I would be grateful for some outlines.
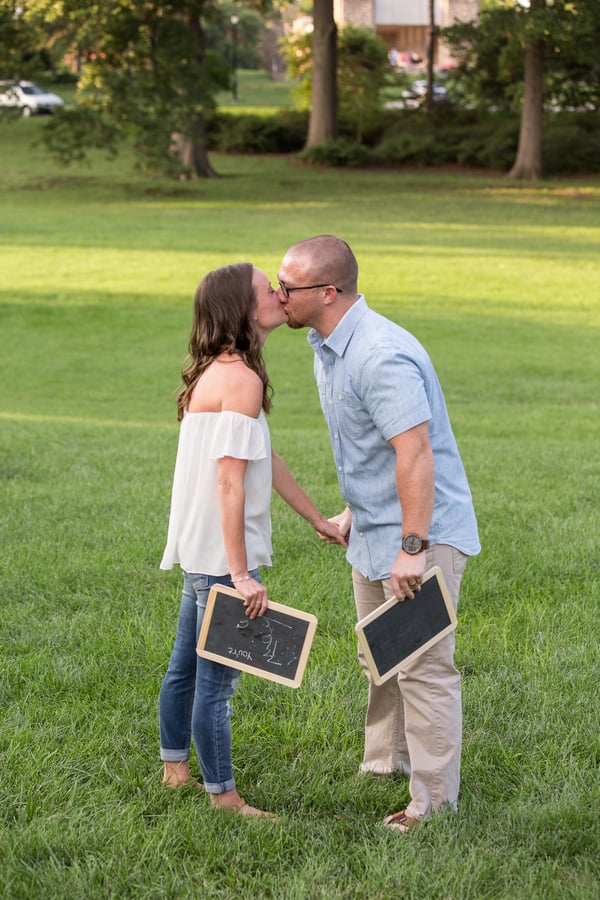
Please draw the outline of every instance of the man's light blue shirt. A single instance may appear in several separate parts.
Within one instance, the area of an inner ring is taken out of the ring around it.
[[[429,355],[413,335],[368,307],[361,294],[326,340],[313,328],[307,337],[315,352],[314,367],[322,408],[328,425],[342,498],[351,509],[353,522],[347,553],[348,561],[370,580],[389,578],[391,568],[400,550],[402,534],[402,512],[396,488],[395,452],[389,443],[390,439],[423,422],[429,422],[429,435],[435,463],[435,501],[428,539],[433,544],[450,544],[469,556],[478,554],[480,547],[471,494],[450,422],[442,390]]]

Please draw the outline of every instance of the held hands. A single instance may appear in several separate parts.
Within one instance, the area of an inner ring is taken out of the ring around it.
[[[347,547],[348,542],[348,538],[351,526],[352,518],[350,510],[347,507],[343,512],[327,520],[324,519],[320,526],[317,529],[320,538],[325,541],[331,543],[337,543]]]
[[[392,568],[390,578],[394,596],[401,601],[408,599],[414,599],[415,593],[421,590],[421,585],[426,568],[426,553],[422,552],[416,555],[411,555],[401,550]]]
[[[245,608],[245,613],[251,620],[257,617],[263,616],[268,607],[268,598],[266,588],[259,582],[249,576],[242,576],[232,577],[232,581],[235,589],[242,595]]]

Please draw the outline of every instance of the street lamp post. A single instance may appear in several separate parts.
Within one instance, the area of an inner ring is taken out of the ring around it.
[[[232,63],[232,98],[234,101],[238,101],[238,84],[237,77],[238,55],[238,29],[239,17],[236,15],[231,15],[230,20],[232,27],[233,52]]]

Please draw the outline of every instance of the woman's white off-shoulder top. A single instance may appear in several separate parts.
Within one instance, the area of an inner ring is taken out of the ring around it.
[[[244,479],[245,499],[245,534],[248,569],[271,564],[271,529],[270,510],[272,475],[270,436],[263,410],[257,419],[230,411],[186,413],[181,424],[173,484],[167,543],[159,568],[170,569],[178,563],[186,572],[221,575],[229,573],[223,540],[217,478],[219,459],[226,456],[249,460]]]

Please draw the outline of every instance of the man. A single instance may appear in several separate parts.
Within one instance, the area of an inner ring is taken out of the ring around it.
[[[348,507],[336,519],[342,532],[349,535],[347,558],[351,564],[357,614],[360,619],[392,597],[413,600],[426,571],[436,564],[442,569],[455,609],[466,559],[480,550],[472,499],[436,373],[426,351],[409,332],[371,310],[357,290],[358,264],[348,244],[335,236],[321,235],[296,243],[286,253],[279,272],[279,295],[291,328],[311,327],[308,339],[315,352],[314,368],[322,407],[328,425],[342,495]],[[384,776],[397,772],[410,776],[410,802],[406,809],[387,817],[384,824],[403,833],[444,807],[456,810],[459,787],[462,723],[460,675],[454,665],[454,633],[449,634],[396,676],[377,687],[370,679],[362,771]],[[359,649],[360,665],[370,674]]]

